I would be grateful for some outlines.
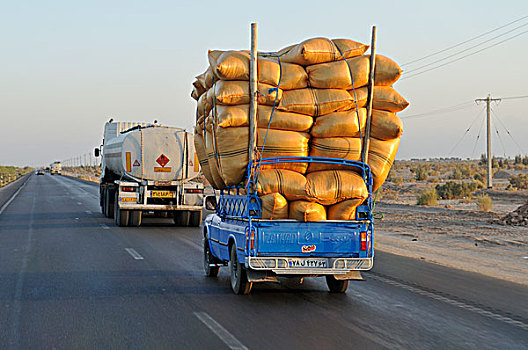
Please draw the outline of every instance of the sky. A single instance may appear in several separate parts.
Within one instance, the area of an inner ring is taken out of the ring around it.
[[[467,54],[527,30],[528,18],[438,56],[410,65],[404,64],[474,37],[528,15],[528,2],[524,1],[459,1],[283,1],[279,2],[215,1],[56,1],[2,0],[0,6],[0,165],[39,166],[89,153],[101,143],[104,123],[110,118],[121,121],[158,121],[163,124],[191,129],[194,122],[195,102],[190,96],[194,77],[207,69],[207,49],[248,49],[250,45],[250,22],[258,23],[258,50],[273,51],[311,37],[348,38],[370,44],[371,26],[378,26],[377,52],[389,56],[401,64],[406,73],[394,86],[410,103],[409,108],[399,114],[404,122],[404,133],[397,159],[441,157],[479,158],[485,149],[484,105],[477,105],[473,100],[490,95],[494,98],[528,95],[528,33],[443,67],[413,77],[411,70],[511,30],[509,34],[465,52]],[[493,151],[498,156],[528,154],[528,99],[507,99],[493,105]],[[444,108],[444,113],[429,113]]]

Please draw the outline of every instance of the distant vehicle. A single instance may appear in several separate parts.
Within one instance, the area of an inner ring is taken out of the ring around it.
[[[329,291],[335,293],[345,293],[350,280],[361,279],[360,271],[372,269],[374,256],[373,233],[372,196],[356,209],[356,220],[333,220],[302,222],[290,219],[276,220],[261,219],[262,210],[260,198],[247,185],[244,193],[240,193],[240,188],[229,188],[221,191],[218,197],[209,195],[206,199],[206,209],[217,210],[215,214],[208,215],[204,222],[203,259],[205,274],[210,277],[216,277],[221,266],[229,266],[231,287],[235,294],[249,294],[254,282],[278,282],[277,277],[293,277],[297,278],[325,276]],[[263,158],[258,162],[250,164],[248,174],[256,174],[261,165],[292,162],[313,163],[327,163],[354,168],[363,173],[368,190],[372,194],[372,179],[369,166],[364,163],[336,158],[304,157],[282,157],[280,158]],[[246,183],[251,184],[252,179],[249,175]]]
[[[36,172],[36,175],[44,175],[44,170],[40,169],[39,168]]]
[[[45,172],[50,173],[50,167],[46,167],[45,170]]]
[[[60,161],[56,161],[51,164],[50,163],[51,172],[50,170],[51,175],[58,174],[56,175],[61,175],[62,167],[61,163]]]
[[[173,217],[175,224],[181,226],[199,226],[202,218],[204,184],[193,180],[199,175],[199,164],[194,148],[194,136],[182,129],[154,124],[109,121],[105,125],[102,149],[95,148],[96,158],[102,153],[100,189],[100,204],[103,215],[114,219],[117,226],[140,226],[144,212],[154,212],[160,216]]]

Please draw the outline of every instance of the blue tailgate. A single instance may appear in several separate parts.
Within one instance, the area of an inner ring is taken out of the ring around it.
[[[367,249],[361,250],[361,232],[367,232],[368,222],[334,222],[330,221],[318,222],[269,221],[260,221],[255,225],[257,228],[257,238],[255,244],[256,256],[298,256],[309,257],[307,256],[320,257],[328,256],[337,257],[368,257],[369,243]]]

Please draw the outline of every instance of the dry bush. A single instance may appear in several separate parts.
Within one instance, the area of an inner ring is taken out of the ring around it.
[[[417,205],[436,206],[438,203],[438,195],[435,189],[433,188],[428,188],[424,190],[423,190],[417,198]]]
[[[492,207],[492,202],[491,198],[487,195],[485,194],[481,194],[476,197],[476,204],[480,211],[488,212],[491,211]]]

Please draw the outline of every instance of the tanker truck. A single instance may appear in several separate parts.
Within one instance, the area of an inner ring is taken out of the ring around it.
[[[113,218],[118,226],[140,226],[143,214],[148,213],[163,217],[172,217],[177,226],[200,226],[202,215],[204,185],[197,180],[199,173],[199,164],[194,148],[193,135],[179,128],[146,123],[118,122],[111,120],[105,124],[103,144],[95,150],[95,157],[101,155],[100,204],[102,213],[109,218]]]
[[[50,171],[51,175],[58,174],[56,175],[61,175],[62,167],[62,165],[60,161],[56,161],[51,164],[50,165],[51,170]]]

